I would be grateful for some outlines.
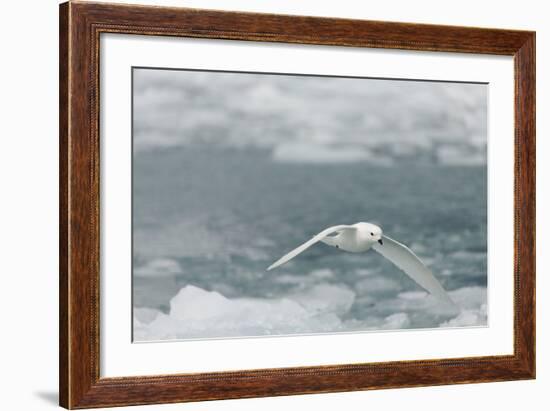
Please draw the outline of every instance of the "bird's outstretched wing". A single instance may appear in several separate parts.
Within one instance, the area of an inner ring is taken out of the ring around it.
[[[408,275],[417,283],[430,293],[440,299],[448,303],[455,305],[441,285],[433,275],[430,269],[426,267],[420,259],[406,246],[386,236],[383,236],[383,245],[375,244],[372,248],[389,260]]]
[[[355,229],[355,227],[348,225],[338,225],[327,228],[309,240],[285,255],[278,260],[266,269],[267,271],[271,270],[287,262],[313,245],[329,235],[336,232],[347,230]]]

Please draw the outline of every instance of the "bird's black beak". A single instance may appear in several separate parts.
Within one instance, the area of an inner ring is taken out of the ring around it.
[[[378,242],[380,245],[383,245],[383,240],[381,239],[379,239]]]

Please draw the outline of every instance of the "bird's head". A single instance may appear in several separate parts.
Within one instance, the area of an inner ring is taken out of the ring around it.
[[[370,223],[359,223],[363,226],[361,228],[363,229],[369,239],[374,242],[375,241],[379,243],[381,245],[383,245],[383,230],[378,226],[374,224]]]

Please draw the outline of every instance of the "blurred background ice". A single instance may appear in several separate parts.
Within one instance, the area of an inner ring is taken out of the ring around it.
[[[133,268],[134,337],[137,341],[416,328],[480,326],[486,325],[487,248],[486,85],[474,84],[147,69],[134,69],[133,182]],[[329,225],[371,221],[381,225],[386,234],[404,241],[429,265],[461,309],[458,314],[441,306],[394,266],[375,253],[350,254],[319,244],[279,269],[268,273],[264,269],[277,258]]]

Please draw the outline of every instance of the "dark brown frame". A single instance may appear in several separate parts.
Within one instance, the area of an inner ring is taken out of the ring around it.
[[[60,5],[60,335],[60,405],[69,408],[84,408],[329,392],[526,379],[535,378],[535,32],[276,15],[226,12],[178,8],[70,2]],[[100,34],[105,32],[130,34],[260,41],[448,52],[477,53],[514,56],[515,69],[515,130],[514,355],[469,358],[357,364],[209,373],[115,378],[99,378],[99,229],[99,58]]]

